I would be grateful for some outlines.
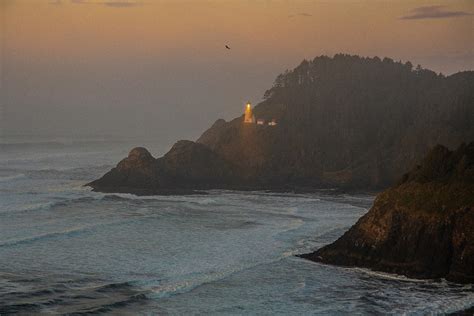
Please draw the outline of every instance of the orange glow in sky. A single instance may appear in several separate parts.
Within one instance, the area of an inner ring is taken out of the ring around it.
[[[367,56],[391,57],[396,60],[408,61],[445,74],[474,69],[474,0],[437,1],[413,0],[391,1],[359,0],[309,1],[269,0],[242,1],[232,0],[127,0],[0,0],[0,57],[1,83],[0,124],[4,132],[51,133],[81,132],[112,133],[134,132],[149,135],[167,135],[170,139],[195,137],[219,117],[230,119],[241,114],[241,106],[248,100],[257,105],[278,74],[295,67],[303,60],[326,54],[346,53]]]
[[[123,1],[52,1],[6,0],[2,7],[5,23],[6,50],[9,56],[28,56],[37,60],[59,58],[66,58],[104,61],[134,58],[163,58],[175,60],[184,58],[202,61],[227,58],[231,54],[232,62],[241,63],[272,60],[294,63],[304,58],[311,58],[317,55],[343,52],[367,55],[389,56],[423,62],[439,71],[452,72],[456,66],[467,68],[469,64],[468,60],[461,61],[462,57],[473,53],[473,16],[450,18],[407,20],[401,18],[417,7],[433,5],[430,1],[198,1],[162,1],[126,2],[134,5],[118,6],[109,5]],[[448,1],[446,6],[452,11],[474,12],[474,1]],[[228,43],[232,49],[227,52],[221,49]],[[448,58],[456,59],[449,65]]]

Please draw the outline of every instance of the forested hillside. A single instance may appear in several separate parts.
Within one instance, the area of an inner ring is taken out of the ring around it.
[[[198,140],[232,162],[241,166],[246,176],[262,182],[277,183],[296,183],[302,185],[332,185],[355,187],[383,187],[390,184],[437,143],[456,148],[461,142],[474,139],[474,71],[463,72],[447,76],[419,67],[414,68],[410,62],[403,63],[387,58],[368,58],[339,54],[332,58],[325,56],[318,57],[311,61],[304,61],[294,69],[285,72],[277,77],[272,88],[266,91],[265,100],[255,108],[254,113],[259,118],[269,119],[276,118],[279,123],[276,127],[245,126],[239,118],[227,123],[220,120]]]

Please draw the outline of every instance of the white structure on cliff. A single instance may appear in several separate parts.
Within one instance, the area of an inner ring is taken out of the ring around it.
[[[254,124],[262,126],[274,126],[278,125],[276,119],[273,119],[267,123],[265,119],[262,118],[256,119],[253,113],[251,103],[247,102],[244,114],[244,123],[250,124]]]
[[[255,118],[253,114],[252,109],[250,102],[247,102],[246,106],[244,119],[244,123],[255,123]]]

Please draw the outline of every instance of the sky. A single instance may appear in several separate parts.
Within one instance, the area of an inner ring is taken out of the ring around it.
[[[340,53],[385,57],[411,62],[447,75],[460,71],[474,69],[474,1],[356,1],[352,0],[316,1],[253,1],[147,0],[141,1],[107,0],[0,0],[0,138],[16,135],[80,137],[84,136],[113,137],[145,137],[160,140],[195,139],[218,118],[231,119],[241,114],[247,100],[257,104],[279,73],[296,66],[304,59]]]

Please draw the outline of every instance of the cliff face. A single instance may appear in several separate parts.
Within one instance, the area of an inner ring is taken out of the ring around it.
[[[206,146],[189,141],[178,141],[165,156],[156,159],[144,148],[135,148],[131,150],[127,158],[123,159],[118,165],[99,179],[87,184],[96,191],[105,192],[113,192],[132,193],[141,195],[162,194],[191,193],[194,188],[207,189],[224,187],[232,183],[238,178],[233,166],[219,157]]]
[[[347,232],[335,242],[312,253],[300,256],[314,261],[337,265],[367,267],[376,270],[395,273],[417,278],[445,278],[452,281],[467,283],[474,283],[474,141],[468,145],[461,145],[456,151],[452,152],[442,146],[435,147],[421,163],[402,178],[399,184],[378,195],[371,210],[364,216]]]
[[[157,192],[165,190],[223,188],[281,189],[335,187],[354,189],[373,189],[384,188],[393,183],[402,172],[411,167],[436,143],[455,148],[462,142],[474,139],[474,72],[465,72],[446,77],[421,68],[414,69],[410,63],[401,64],[390,59],[368,58],[344,55],[336,55],[332,58],[322,56],[302,63],[294,69],[278,76],[272,88],[265,93],[265,100],[253,109],[256,119],[277,120],[277,126],[243,124],[243,115],[228,122],[220,119],[195,142],[179,142],[164,156],[146,168],[137,165],[137,171],[119,166],[100,179],[91,183],[92,188],[101,191]],[[130,167],[134,160],[128,157]]]

